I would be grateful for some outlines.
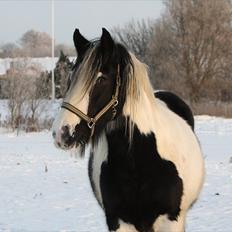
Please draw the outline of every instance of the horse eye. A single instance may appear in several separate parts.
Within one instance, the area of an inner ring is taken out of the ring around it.
[[[102,75],[98,77],[97,82],[98,83],[100,83],[106,80],[106,76]]]

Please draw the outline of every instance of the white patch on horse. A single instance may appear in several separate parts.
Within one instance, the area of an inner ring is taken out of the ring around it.
[[[107,141],[106,136],[107,135],[103,134],[102,135],[99,139],[98,143],[92,148],[93,155],[92,166],[92,179],[94,184],[96,197],[98,200],[98,201],[103,208],[102,196],[101,192],[100,183],[101,167],[103,162],[107,161],[108,151],[108,145]]]
[[[154,231],[165,232],[169,231],[172,232],[184,232],[185,230],[185,224],[186,212],[182,212],[179,216],[176,221],[173,221],[169,220],[167,215],[162,215],[158,217],[153,225],[153,227]]]
[[[134,225],[123,222],[125,221],[119,220],[119,223],[120,227],[114,232],[138,232],[134,226]]]

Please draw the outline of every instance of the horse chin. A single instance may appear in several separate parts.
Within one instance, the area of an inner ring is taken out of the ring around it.
[[[75,143],[71,144],[65,144],[61,145],[56,143],[55,141],[54,143],[55,147],[62,150],[67,151],[73,149],[75,145]]]
[[[60,142],[62,143],[55,141],[54,142],[54,146],[55,144],[56,148],[66,151],[73,149],[75,146],[76,148],[76,143],[72,137],[70,136],[69,138],[64,141]]]
[[[69,144],[64,146],[64,150],[70,150],[74,148],[75,148],[75,143],[71,143],[73,144]]]
[[[82,138],[83,139],[78,139],[74,137],[70,137],[69,142],[64,145],[63,150],[72,150],[70,149],[76,150],[74,149],[78,150],[81,149],[79,150],[83,150],[87,144],[87,141]]]
[[[62,138],[62,142],[61,146],[59,143],[57,146],[59,148],[66,151],[71,150],[76,150],[76,151],[80,150],[82,154],[84,152],[85,148],[89,141],[89,137],[88,133],[78,132],[76,131],[72,133],[72,135],[69,133],[64,134],[64,136]]]

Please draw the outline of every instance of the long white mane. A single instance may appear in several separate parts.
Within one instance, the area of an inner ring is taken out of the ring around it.
[[[151,84],[148,74],[148,69],[146,65],[138,60],[134,54],[130,53],[133,65],[133,73],[129,74],[131,75],[128,79],[128,84],[127,89],[126,100],[125,104],[123,108],[123,112],[124,116],[129,118],[129,127],[130,137],[132,136],[134,124],[140,121],[144,123],[144,119],[146,119],[147,114],[153,115],[153,109],[155,106],[155,102],[154,91]]]

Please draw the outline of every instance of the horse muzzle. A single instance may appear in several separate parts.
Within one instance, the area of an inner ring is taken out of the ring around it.
[[[73,132],[68,125],[64,126],[62,126],[62,128],[57,131],[53,131],[52,135],[54,139],[54,142],[56,147],[64,150],[68,150],[74,147],[82,146],[86,145],[89,141],[90,137],[90,132],[88,128],[81,123],[81,124],[76,125],[76,126]]]
[[[54,139],[54,143],[56,147],[61,149],[66,150],[71,149],[75,144],[75,140],[71,133],[70,134],[70,129],[68,125],[64,126],[61,126],[63,127],[59,129],[55,131],[55,129],[52,133],[52,135]]]

